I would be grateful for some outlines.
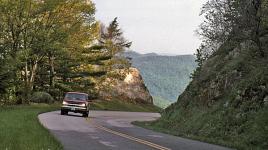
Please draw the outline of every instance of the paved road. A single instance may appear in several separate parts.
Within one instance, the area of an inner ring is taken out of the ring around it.
[[[131,124],[132,121],[141,121],[152,120],[156,119],[161,116],[157,113],[148,113],[126,112],[102,111],[90,111],[90,118],[84,118],[77,114],[73,114],[71,113],[67,116],[62,116],[58,110],[54,112],[45,113],[39,115],[39,119],[42,124],[52,132],[55,136],[63,145],[65,150],[227,150],[227,148],[182,138],[160,133],[138,127]]]

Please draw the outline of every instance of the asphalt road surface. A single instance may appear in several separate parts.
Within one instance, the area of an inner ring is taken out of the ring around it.
[[[59,111],[55,111],[53,112],[45,113],[39,115],[39,119],[42,124],[51,131],[54,136],[63,144],[65,150],[227,150],[228,148],[187,139],[156,132],[132,125],[131,122],[136,121],[147,121],[156,119],[161,116],[157,113],[149,113],[127,112],[103,111],[90,111],[90,118],[84,118],[79,114],[69,113],[69,115],[61,116]]]

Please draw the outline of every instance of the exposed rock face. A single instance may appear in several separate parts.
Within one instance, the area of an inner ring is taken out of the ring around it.
[[[127,70],[117,70],[116,74],[120,74],[118,76],[107,78],[106,79],[102,84],[102,88],[100,90],[99,94],[100,98],[107,100],[111,100],[113,99],[125,101],[128,101],[136,103],[146,103],[153,104],[153,99],[145,85],[143,80],[138,69],[134,68],[131,68]]]

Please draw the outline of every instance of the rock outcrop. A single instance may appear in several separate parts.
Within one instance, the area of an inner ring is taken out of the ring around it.
[[[118,70],[113,73],[115,75],[112,77],[106,78],[99,90],[99,96],[101,99],[110,100],[114,100],[112,99],[118,100],[131,102],[136,103],[142,103],[153,104],[153,99],[145,85],[143,80],[138,69],[134,68],[130,68],[126,70]]]

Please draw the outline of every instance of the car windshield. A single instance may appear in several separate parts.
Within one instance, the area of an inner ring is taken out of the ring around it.
[[[82,100],[86,101],[87,99],[87,95],[85,94],[71,93],[67,93],[65,97],[66,99],[71,100]]]

